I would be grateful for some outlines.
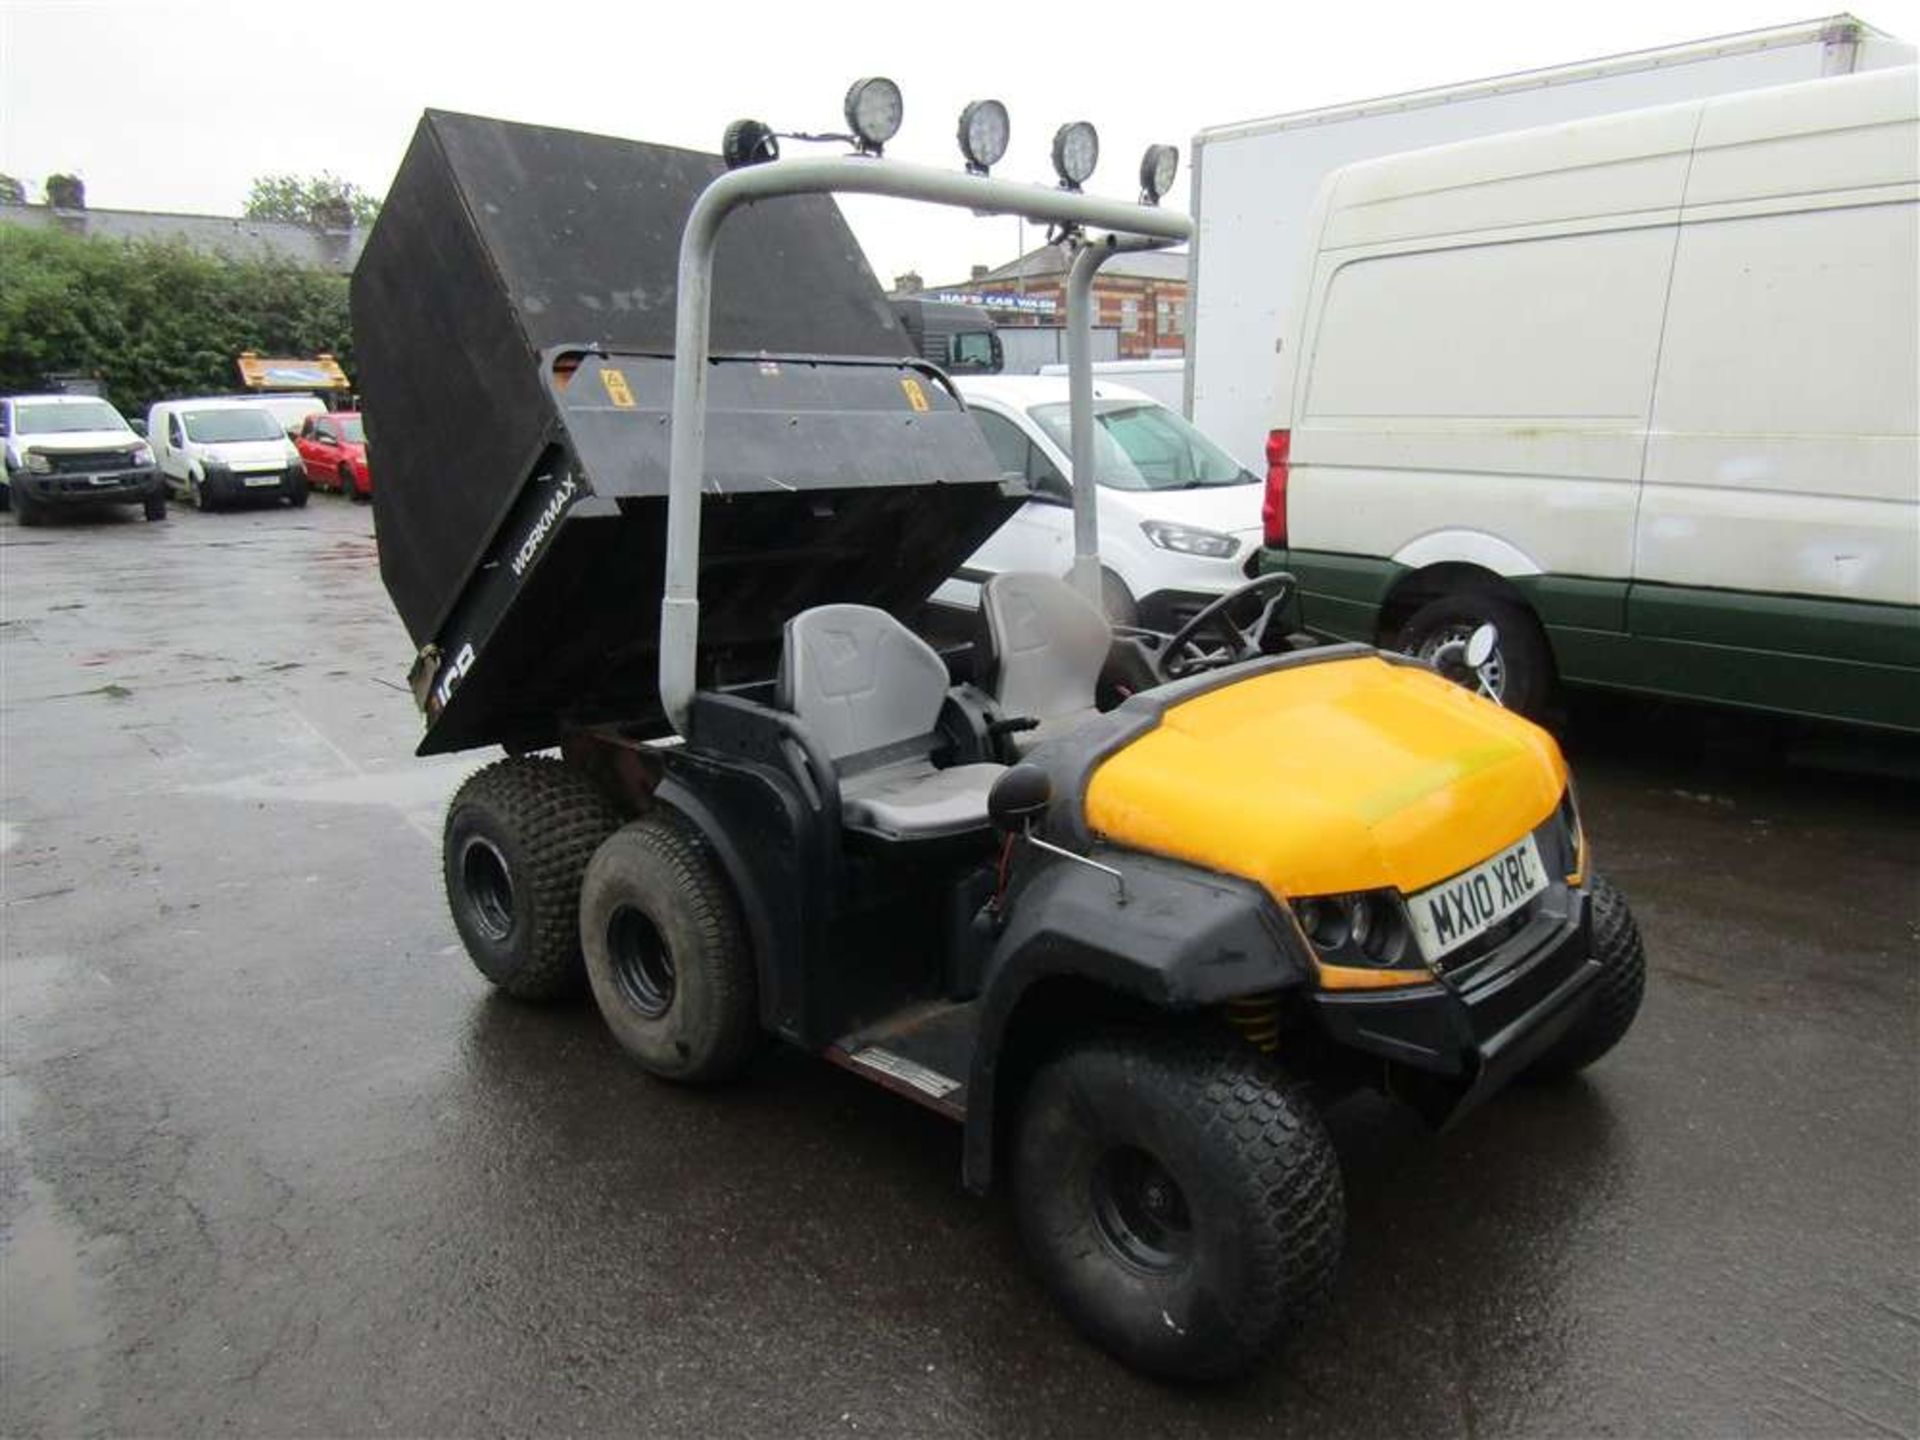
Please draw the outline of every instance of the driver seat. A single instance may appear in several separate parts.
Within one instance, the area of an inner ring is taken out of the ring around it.
[[[976,683],[992,697],[1003,716],[1039,720],[1038,728],[1009,735],[1016,753],[1022,756],[1048,739],[1074,729],[1097,714],[1096,687],[1112,646],[1112,629],[1102,611],[1061,578],[1035,572],[1005,572],[986,580],[980,590],[981,631],[976,643]]]

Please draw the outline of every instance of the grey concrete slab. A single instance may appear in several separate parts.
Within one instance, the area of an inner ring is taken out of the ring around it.
[[[1348,1263],[1331,1312],[1250,1381],[1222,1390],[1174,1390],[1134,1378],[1078,1340],[1026,1272],[1005,1204],[959,1192],[957,1134],[943,1122],[806,1056],[771,1053],[740,1086],[699,1094],[648,1081],[616,1050],[588,1006],[538,1011],[495,1000],[461,955],[439,888],[437,834],[444,799],[481,756],[417,762],[406,639],[377,581],[368,510],[318,495],[307,509],[0,530],[0,1433],[317,1435],[527,1433],[1058,1435],[1910,1434],[1920,1431],[1920,802],[1911,783],[1785,764],[1766,728],[1631,707],[1581,707],[1572,744],[1599,859],[1636,903],[1653,965],[1647,1009],[1623,1047],[1570,1089],[1513,1091],[1439,1138],[1384,1102],[1349,1102],[1332,1116],[1352,1215]]]

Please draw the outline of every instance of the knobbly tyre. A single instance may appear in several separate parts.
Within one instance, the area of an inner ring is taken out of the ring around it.
[[[446,816],[444,877],[456,927],[481,974],[509,995],[539,1001],[590,990],[618,1041],[657,1077],[702,1085],[735,1076],[769,1033],[960,1122],[965,1185],[1007,1182],[1032,1259],[1075,1324],[1130,1365],[1165,1377],[1220,1378],[1254,1366],[1331,1288],[1343,1246],[1343,1189],[1319,1107],[1359,1086],[1383,1088],[1442,1126],[1514,1078],[1558,1079],[1599,1060],[1632,1024],[1644,983],[1641,949],[1626,902],[1592,868],[1565,765],[1546,733],[1412,661],[1357,645],[1268,653],[1289,581],[1264,575],[1169,635],[1111,630],[1101,613],[1092,487],[1077,491],[1074,577],[1005,574],[985,585],[976,642],[941,655],[902,623],[1026,494],[998,468],[944,373],[913,355],[828,193],[855,190],[1028,216],[1071,242],[1075,473],[1092,474],[1087,295],[1107,254],[1186,239],[1191,222],[1155,204],[1172,182],[1172,152],[1149,151],[1138,205],[1085,196],[1092,128],[1065,126],[1054,142],[1058,188],[992,179],[1007,134],[1005,109],[983,101],[962,119],[965,174],[884,160],[900,97],[877,79],[848,94],[856,155],[784,160],[765,125],[731,126],[726,158],[432,111],[423,119],[352,282],[365,407],[383,455],[376,510],[383,577],[415,641],[425,753],[500,744],[508,753],[463,784]]]

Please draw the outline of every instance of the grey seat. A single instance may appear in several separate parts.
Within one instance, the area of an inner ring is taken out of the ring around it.
[[[1017,752],[1022,754],[1096,715],[1096,686],[1112,645],[1112,630],[1101,610],[1062,580],[1041,573],[1009,572],[993,576],[981,588],[981,607],[987,653],[980,658],[981,684],[1005,716],[1037,718],[1039,727],[1012,735]]]
[[[786,625],[776,702],[797,717],[833,761],[838,776],[843,825],[890,839],[932,839],[987,826],[987,794],[1005,766],[979,763],[938,770],[931,761],[936,727],[949,682],[945,664],[933,649],[885,611],[862,605],[827,605],[804,611]]]

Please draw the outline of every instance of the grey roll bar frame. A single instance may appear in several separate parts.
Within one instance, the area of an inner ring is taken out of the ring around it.
[[[789,159],[736,169],[718,177],[699,195],[683,231],[678,261],[674,371],[670,436],[665,578],[659,643],[659,691],[667,719],[681,736],[687,736],[697,682],[699,561],[713,265],[720,227],[731,211],[753,201],[806,194],[855,193],[919,200],[986,214],[1016,214],[1037,222],[1095,226],[1117,233],[1083,247],[1069,276],[1068,303],[1072,457],[1076,475],[1092,476],[1090,298],[1093,273],[1107,257],[1124,249],[1158,248],[1191,239],[1193,224],[1183,213],[1026,182],[1017,182],[866,156]],[[1097,602],[1099,581],[1096,498],[1091,482],[1074,485],[1075,582]]]

